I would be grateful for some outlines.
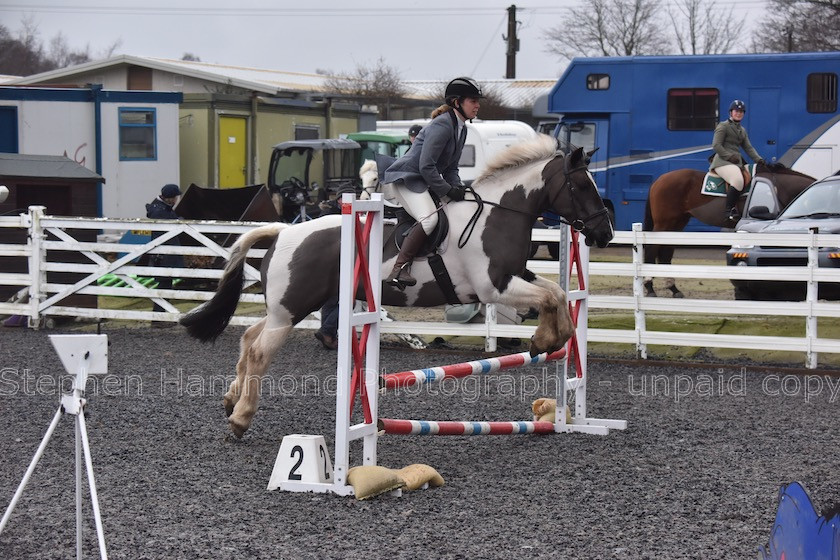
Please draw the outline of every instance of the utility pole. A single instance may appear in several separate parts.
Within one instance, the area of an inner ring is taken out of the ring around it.
[[[512,5],[507,9],[508,15],[508,29],[507,36],[503,35],[502,38],[507,42],[506,61],[506,73],[505,78],[513,80],[516,76],[516,54],[519,50],[519,41],[517,37],[516,6]]]

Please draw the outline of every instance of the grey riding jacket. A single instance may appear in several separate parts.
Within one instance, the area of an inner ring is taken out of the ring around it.
[[[430,189],[439,196],[445,196],[450,188],[462,184],[457,170],[465,139],[465,132],[460,139],[458,135],[457,117],[452,109],[436,117],[421,130],[410,150],[387,169],[384,175],[384,183],[400,183],[413,192],[423,192]]]

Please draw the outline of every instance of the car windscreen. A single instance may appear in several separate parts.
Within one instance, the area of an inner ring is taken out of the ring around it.
[[[778,219],[790,219],[823,215],[840,215],[840,180],[835,180],[815,184],[804,191],[782,212]]]

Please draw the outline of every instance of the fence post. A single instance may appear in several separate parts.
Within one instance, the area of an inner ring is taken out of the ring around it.
[[[640,272],[641,267],[643,263],[644,251],[644,244],[641,237],[642,227],[642,223],[633,223],[632,226],[633,237],[632,256],[634,267],[633,289],[634,303],[634,321],[637,338],[636,346],[637,356],[642,359],[647,359],[647,353],[646,344],[642,342],[642,335],[646,330],[645,313],[642,307],[642,299],[644,296],[644,290],[643,285],[644,279]]]
[[[818,355],[813,350],[813,344],[818,335],[817,319],[814,313],[814,304],[818,298],[818,283],[814,278],[814,272],[819,266],[819,248],[817,244],[817,235],[820,230],[816,227],[809,228],[808,261],[809,278],[807,283],[806,294],[807,307],[808,311],[806,318],[806,337],[807,341],[806,362],[806,367],[814,370],[817,366]]]
[[[495,352],[497,349],[497,338],[493,331],[497,325],[497,313],[495,304],[485,304],[485,325],[487,329],[485,341],[485,352]]]
[[[29,206],[29,220],[28,243],[31,249],[28,266],[30,277],[29,300],[29,328],[39,329],[40,323],[40,304],[44,296],[43,290],[46,279],[44,267],[46,252],[43,248],[44,231],[41,222],[45,210],[45,206]]]

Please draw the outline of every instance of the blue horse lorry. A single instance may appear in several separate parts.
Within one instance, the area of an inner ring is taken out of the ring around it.
[[[748,107],[743,123],[757,152],[769,162],[776,161],[819,179],[836,172],[840,166],[840,114],[838,110],[838,75],[840,71],[840,52],[747,55],[652,56],[573,59],[547,97],[548,113],[559,117],[553,134],[587,150],[598,147],[589,167],[614,218],[617,230],[630,230],[633,222],[642,222],[649,187],[661,174],[680,168],[708,169],[714,127],[727,118],[730,101],[741,98]],[[686,230],[716,230],[693,219]]]

